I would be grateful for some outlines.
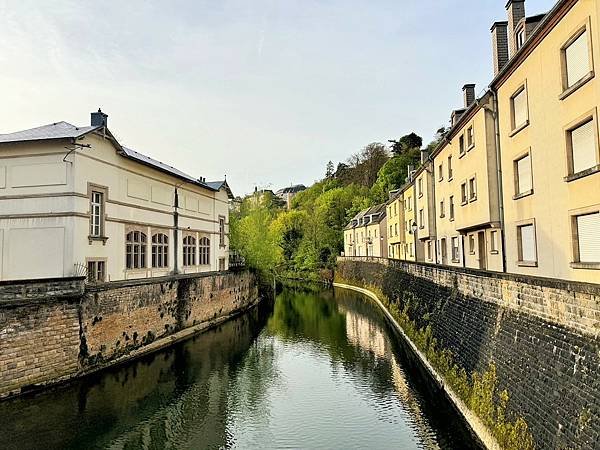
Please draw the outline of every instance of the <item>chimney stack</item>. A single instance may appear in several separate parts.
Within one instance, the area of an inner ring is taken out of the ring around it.
[[[107,114],[103,113],[100,108],[99,108],[97,112],[92,112],[91,115],[91,126],[101,126],[106,127],[107,125]]]
[[[464,105],[465,109],[469,107],[475,100],[475,84],[465,84],[463,87]]]
[[[427,149],[425,148],[423,149],[421,149],[421,164],[425,164],[427,160],[429,154]]]
[[[510,52],[510,58],[515,54],[517,50],[517,46],[516,37],[515,31],[519,21],[525,17],[525,0],[508,0],[506,7],[508,14],[508,40]]]
[[[508,22],[504,21],[496,22],[491,26],[494,73],[494,77],[500,72],[507,63],[509,58],[508,41],[508,33],[507,35]]]

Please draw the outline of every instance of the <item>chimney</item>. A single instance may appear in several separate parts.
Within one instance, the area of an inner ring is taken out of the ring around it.
[[[509,57],[507,27],[508,29],[508,22],[504,21],[496,22],[491,26],[494,73],[495,77],[503,68],[507,64]]]
[[[465,84],[462,89],[463,89],[464,103],[464,107],[467,108],[475,101],[475,84]]]
[[[91,115],[91,126],[102,126],[106,127],[107,125],[107,114],[103,113],[100,108],[99,108],[97,112],[92,112]]]
[[[508,14],[508,41],[510,52],[510,58],[516,53],[517,49],[516,37],[515,30],[520,20],[525,17],[525,0],[508,0],[506,7]]]
[[[421,154],[420,152],[421,158],[421,164],[425,164],[427,161],[428,155],[428,151],[425,147],[425,149],[421,149]]]

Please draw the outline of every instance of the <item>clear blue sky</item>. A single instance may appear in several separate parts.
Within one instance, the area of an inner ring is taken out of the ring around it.
[[[461,86],[475,82],[479,93],[492,78],[490,26],[495,20],[506,20],[505,0],[334,0],[104,1],[68,1],[0,0],[0,134],[62,120],[86,126],[91,111],[100,107],[109,114],[109,126],[122,143],[197,176],[220,180],[226,174],[235,194],[250,192],[255,184],[276,189],[294,182],[308,184],[323,176],[328,159],[337,163],[370,142],[391,139],[414,130],[428,141],[439,126],[447,123],[451,110],[462,104]],[[554,0],[526,0],[528,16],[551,9]]]

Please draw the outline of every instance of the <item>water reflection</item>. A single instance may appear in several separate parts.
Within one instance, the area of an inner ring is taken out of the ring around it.
[[[280,294],[272,307],[267,305],[194,339],[149,357],[47,393],[0,403],[0,428],[4,444],[11,448],[99,448],[122,449],[189,448],[474,448],[462,425],[445,403],[433,402],[421,377],[407,374],[417,372],[397,339],[390,339],[390,331],[380,312],[369,300],[347,290],[316,292],[287,289]]]

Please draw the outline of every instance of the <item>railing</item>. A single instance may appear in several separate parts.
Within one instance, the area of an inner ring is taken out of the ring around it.
[[[235,251],[230,251],[229,254],[229,269],[232,270],[239,270],[245,268],[246,264],[245,259],[239,252]]]

